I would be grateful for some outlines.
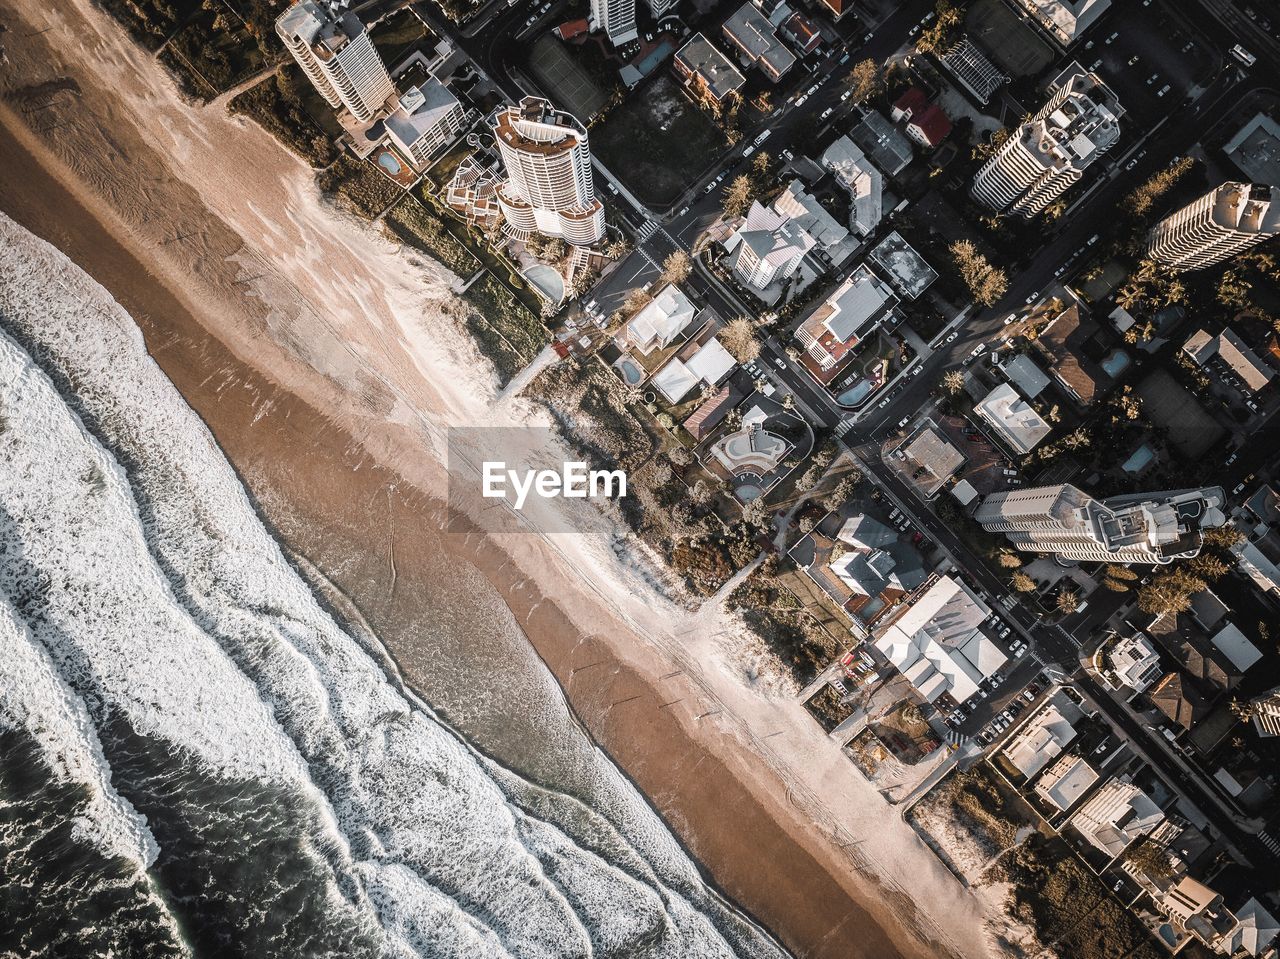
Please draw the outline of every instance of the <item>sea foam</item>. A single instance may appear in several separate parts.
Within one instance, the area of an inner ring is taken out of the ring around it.
[[[319,604],[270,536],[215,441],[148,355],[134,322],[104,291],[55,250],[0,215],[0,320],[14,336],[0,336],[0,449],[6,468],[0,476],[0,585],[20,612],[17,638],[53,667],[45,685],[61,680],[96,724],[121,714],[137,732],[166,741],[222,778],[270,782],[302,796],[329,825],[342,894],[378,928],[391,954],[535,957],[612,956],[780,956],[778,947],[704,885],[672,836],[633,789],[625,809],[598,811],[501,768],[470,746],[387,673]],[[89,742],[90,727],[49,734]],[[99,813],[126,822],[127,803]],[[134,839],[144,859],[155,855],[141,832]],[[601,776],[622,778],[601,756]],[[111,775],[97,755],[98,777]]]

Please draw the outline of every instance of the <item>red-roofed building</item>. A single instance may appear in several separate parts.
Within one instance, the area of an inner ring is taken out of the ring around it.
[[[588,19],[578,19],[563,23],[556,29],[562,40],[568,41],[589,32],[590,26]]]
[[[801,13],[795,12],[782,23],[779,31],[782,35],[802,57],[811,53],[821,44],[822,38],[816,26]]]
[[[900,96],[893,106],[890,118],[895,122],[903,122],[906,134],[912,139],[924,146],[933,148],[939,145],[950,133],[952,129],[951,121],[940,107],[930,102],[926,94],[918,88],[911,87]]]
[[[834,19],[838,20],[851,10],[854,4],[854,0],[820,0],[823,7],[832,15]]]

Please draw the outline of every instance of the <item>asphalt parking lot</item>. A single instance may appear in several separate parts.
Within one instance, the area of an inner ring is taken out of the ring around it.
[[[1136,129],[1136,124],[1152,125],[1171,112],[1195,86],[1207,84],[1221,67],[1221,55],[1205,40],[1188,32],[1181,20],[1169,12],[1161,0],[1152,0],[1146,5],[1139,1],[1130,4],[1113,6],[1075,50],[1077,59],[1087,68],[1095,69],[1115,92],[1127,114],[1123,122],[1130,131]]]

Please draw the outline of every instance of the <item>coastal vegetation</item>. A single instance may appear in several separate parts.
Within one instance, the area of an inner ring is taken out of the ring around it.
[[[412,195],[408,195],[391,208],[383,219],[383,223],[390,233],[398,239],[414,247],[437,261],[463,279],[469,278],[480,266],[479,261],[449,229],[445,221],[426,209]]]
[[[337,159],[339,152],[331,139],[305,108],[301,86],[305,81],[297,68],[291,66],[279,70],[274,76],[255,85],[233,97],[227,106],[233,114],[246,116],[256,122],[293,152],[316,168],[327,166]]]
[[[1143,925],[1112,897],[1097,877],[1086,869],[1063,840],[1032,833],[1022,844],[1003,857],[989,870],[987,879],[1010,883],[1007,911],[1032,929],[1041,943],[1058,954],[1079,959],[1157,959],[1162,953]]]
[[[744,621],[764,642],[800,685],[808,684],[840,651],[838,641],[818,624],[791,590],[779,580],[774,564],[766,563],[733,591],[728,598],[728,607],[741,615]]]

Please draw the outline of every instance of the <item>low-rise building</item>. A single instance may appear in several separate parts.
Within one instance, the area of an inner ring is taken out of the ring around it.
[[[859,123],[851,132],[851,138],[858,147],[869,155],[880,170],[892,176],[897,175],[915,158],[910,142],[886,117],[874,110],[867,110]]]
[[[476,226],[483,230],[489,230],[502,222],[502,211],[496,196],[501,177],[491,168],[484,165],[473,155],[469,155],[460,162],[445,189],[444,200],[447,206],[464,217],[468,223]]]
[[[709,387],[719,387],[737,365],[736,361],[716,338],[713,337],[699,347],[695,341],[690,341],[655,374],[649,382],[654,387],[671,403],[679,403],[696,387],[703,383]]]
[[[1019,455],[1029,454],[1048,436],[1052,428],[1017,392],[1012,386],[1006,383],[996,387],[974,407],[975,413],[988,424],[996,435],[1010,450]]]
[[[965,465],[966,457],[942,432],[932,420],[926,420],[892,453],[888,462],[898,470],[916,491],[926,499],[932,499],[945,485]]]
[[[832,173],[837,183],[849,194],[851,202],[849,225],[853,231],[864,237],[872,233],[878,227],[883,215],[882,199],[883,191],[883,178],[880,172],[857,145],[846,136],[839,136],[823,153],[820,160],[822,166]]]
[[[1164,819],[1164,813],[1148,795],[1125,774],[1112,779],[1099,788],[1068,822],[1086,841],[1111,859],[1119,857],[1133,841],[1155,829]]]
[[[1163,675],[1159,654],[1151,640],[1143,632],[1136,632],[1119,640],[1105,649],[1104,657],[1108,669],[1103,674],[1103,678],[1112,689],[1126,687],[1140,693],[1145,691]]]
[[[1000,359],[998,363],[999,368],[1010,383],[1028,400],[1036,398],[1051,383],[1048,375],[1038,367],[1028,354],[1019,353],[1010,357]]]
[[[745,82],[745,77],[724,53],[699,32],[694,34],[676,53],[673,60],[673,70],[698,97],[704,97],[717,104],[723,104],[729,99],[738,97]]]
[[[1084,717],[1081,709],[1060,690],[1049,697],[1027,717],[1002,748],[998,754],[1022,776],[1029,781],[1065,750],[1076,737],[1076,725]]]
[[[817,368],[817,374],[823,382],[830,382],[862,342],[883,324],[899,300],[885,282],[864,266],[859,266],[796,330],[796,339]]]
[[[1280,736],[1280,686],[1279,686],[1257,697],[1250,702],[1251,718],[1258,735],[1263,737]]]
[[[773,210],[780,215],[788,217],[793,223],[812,237],[819,249],[830,250],[844,242],[849,237],[849,230],[827,211],[815,197],[807,191],[800,180],[793,178],[770,204]]]
[[[908,137],[927,148],[936,148],[952,131],[952,123],[944,111],[936,104],[932,103],[924,92],[916,87],[910,87],[894,102],[890,117],[894,122],[901,122]]]
[[[1262,653],[1244,634],[1235,624],[1228,622],[1211,637],[1212,643],[1226,658],[1239,674],[1243,674],[1262,658]]]
[[[992,614],[990,609],[967,585],[949,576],[933,578],[909,598],[898,612],[876,629],[874,645],[903,675],[926,701],[934,702],[945,696],[958,705],[976,694],[981,683],[995,674],[1007,660],[1007,656],[978,627]]]
[[[1275,369],[1250,349],[1229,326],[1216,336],[1199,329],[1184,343],[1182,349],[1197,365],[1204,366],[1217,356],[1250,390],[1257,393],[1269,385],[1276,375]]]
[[[777,82],[795,65],[796,57],[780,40],[768,18],[751,2],[746,2],[726,19],[723,25],[723,34],[746,62],[757,67],[771,80]]]
[[[1040,777],[1035,786],[1035,793],[1060,812],[1068,812],[1077,803],[1099,778],[1099,774],[1081,757],[1073,755],[1063,755]]]
[[[695,307],[685,294],[675,285],[667,284],[660,289],[651,301],[647,304],[628,321],[625,332],[625,337],[631,348],[644,355],[668,346],[691,324],[696,312]]]
[[[895,230],[883,239],[868,255],[868,259],[881,269],[895,289],[904,299],[915,300],[937,279],[938,274],[910,244]]]

